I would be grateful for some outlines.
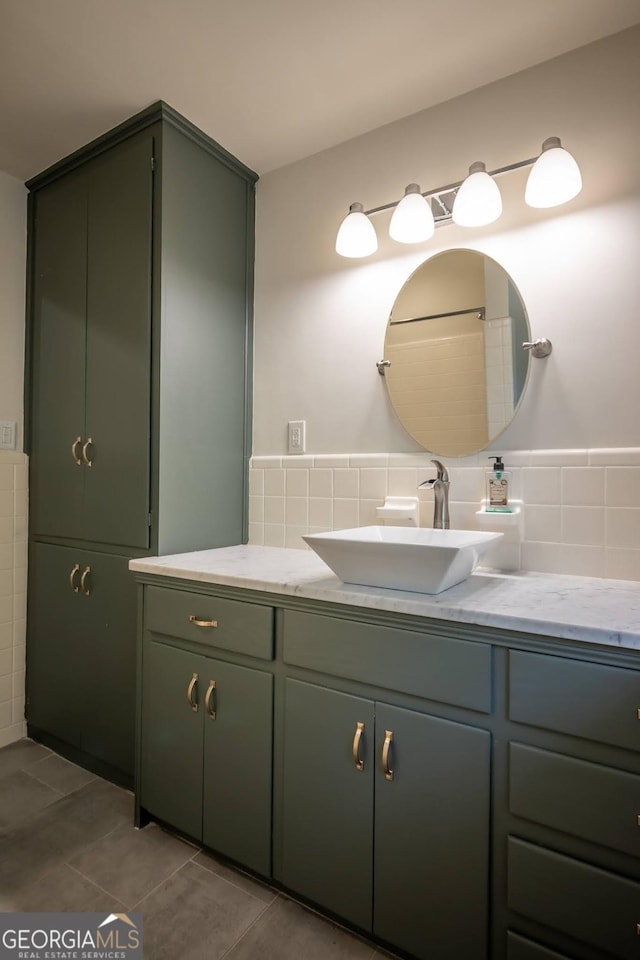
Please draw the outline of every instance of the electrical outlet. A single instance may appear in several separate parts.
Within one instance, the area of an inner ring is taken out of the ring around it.
[[[16,422],[0,421],[0,449],[12,450],[16,450]]]
[[[303,454],[305,450],[306,421],[302,420],[298,421],[288,421],[288,454]]]

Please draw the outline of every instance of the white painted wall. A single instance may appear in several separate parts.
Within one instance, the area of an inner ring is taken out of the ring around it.
[[[254,453],[262,455],[285,453],[287,419],[306,419],[309,453],[403,452],[418,448],[396,421],[374,362],[381,358],[386,322],[397,292],[414,268],[428,256],[448,247],[474,247],[494,257],[510,273],[527,306],[533,336],[548,336],[555,344],[550,360],[536,362],[524,402],[501,442],[503,450],[640,446],[640,131],[634,109],[640,95],[640,28],[634,28],[379,129],[265,176],[258,185],[255,325]],[[425,189],[463,178],[471,161],[484,160],[490,169],[536,155],[544,138],[557,134],[581,163],[584,192],[568,206],[547,212],[528,209],[523,200],[526,170],[500,179],[505,211],[499,223],[475,231],[447,225],[431,242],[407,249],[385,238],[389,215],[375,218],[381,249],[366,261],[347,261],[334,254],[336,228],[353,200],[370,208],[400,197],[406,184],[416,180]]]
[[[18,425],[17,449],[22,450],[24,355],[26,227],[26,203],[27,191],[20,181],[0,172],[0,420],[16,421]]]

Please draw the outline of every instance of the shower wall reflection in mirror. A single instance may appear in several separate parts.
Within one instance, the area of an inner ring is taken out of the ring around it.
[[[475,251],[459,249],[438,254],[421,265],[404,284],[393,306],[385,337],[384,358],[391,363],[384,372],[393,408],[408,433],[428,451],[444,456],[463,457],[490,446],[512,421],[526,386],[530,361],[529,352],[522,350],[522,342],[530,340],[529,324],[523,301],[507,272],[491,258]]]

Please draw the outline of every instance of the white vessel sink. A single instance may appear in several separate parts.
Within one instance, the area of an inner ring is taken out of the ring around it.
[[[456,530],[447,530],[386,526],[370,526],[308,535],[302,537],[340,579],[349,583],[434,594],[439,593],[468,578],[487,549],[502,537],[503,533]]]

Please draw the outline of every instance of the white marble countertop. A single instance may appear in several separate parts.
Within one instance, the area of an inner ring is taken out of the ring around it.
[[[311,551],[246,545],[240,545],[169,556],[131,560],[129,566],[135,572],[217,584],[407,614],[640,650],[640,583],[530,572],[508,574],[479,569],[468,580],[438,595],[431,595],[345,584]]]

